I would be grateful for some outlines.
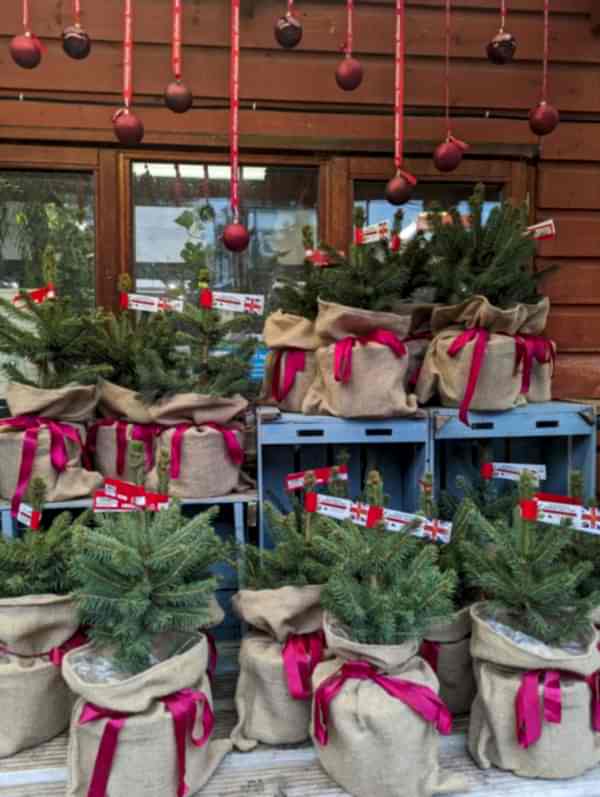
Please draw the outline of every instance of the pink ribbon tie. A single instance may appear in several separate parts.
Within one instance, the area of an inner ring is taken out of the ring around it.
[[[286,399],[293,387],[298,373],[305,371],[306,365],[306,352],[301,349],[290,348],[282,350],[275,351],[272,381],[272,398],[276,401],[280,403]],[[285,356],[285,365],[283,369],[283,383],[281,374],[282,368],[282,361]]]
[[[540,365],[551,364],[551,371],[554,371],[556,356],[556,351],[553,343],[550,339],[540,336],[520,334],[515,336],[515,344],[516,348],[515,355],[515,373],[523,363],[522,376],[521,393],[526,396],[530,390],[533,367],[534,361],[537,361]]]
[[[486,329],[478,327],[466,330],[455,338],[448,350],[448,354],[451,358],[457,356],[462,349],[471,342],[475,342],[471,363],[467,386],[464,396],[459,408],[459,418],[465,425],[469,426],[468,415],[469,410],[477,385],[479,377],[484,361],[490,336],[490,332]]]
[[[539,698],[539,686],[541,681],[543,688],[543,719],[548,723],[560,724],[562,716],[562,707],[560,677],[560,671],[551,671],[536,670],[523,673],[515,702],[516,728],[518,744],[525,749],[535,744],[540,739],[542,732],[542,711]]]
[[[207,641],[209,652],[208,665],[207,672],[212,683],[216,674],[218,662],[218,652],[214,636],[207,631],[204,631]]]
[[[321,630],[313,633],[299,635],[289,634],[282,653],[289,693],[296,700],[309,700],[312,695],[311,677],[316,667],[322,660],[325,647],[325,639],[324,634]]]
[[[365,336],[358,337],[350,336],[336,342],[334,353],[334,375],[335,381],[345,384],[350,382],[352,375],[352,358],[354,345],[366,345],[370,343],[377,343],[388,347],[399,358],[408,354],[406,346],[391,330],[378,329]]]
[[[392,697],[402,701],[426,721],[434,724],[439,732],[444,735],[450,734],[452,729],[452,718],[448,709],[439,696],[427,686],[396,678],[379,674],[375,667],[365,661],[351,661],[345,663],[340,670],[324,681],[316,691],[314,705],[314,724],[315,736],[320,745],[326,746],[328,742],[329,711],[331,703],[340,692],[348,680],[369,680],[375,682]]]
[[[244,451],[239,441],[236,430],[216,423],[208,422],[200,424],[187,423],[179,424],[174,427],[162,427],[162,432],[167,431],[172,428],[175,430],[171,442],[171,454],[170,475],[172,479],[176,480],[180,478],[180,474],[183,449],[183,441],[185,433],[190,429],[194,428],[209,428],[215,430],[223,435],[225,445],[227,453],[232,463],[239,466],[243,464],[244,460]]]
[[[438,670],[439,655],[441,646],[439,642],[428,640],[423,640],[419,650],[419,654],[431,667],[436,674]]]

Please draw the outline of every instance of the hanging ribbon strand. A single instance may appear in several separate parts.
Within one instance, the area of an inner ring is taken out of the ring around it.
[[[529,118],[529,124],[531,129],[534,134],[541,136],[547,135],[553,132],[559,124],[560,118],[559,111],[547,101],[548,95],[548,76],[549,54],[550,0],[544,0],[544,28],[543,51],[543,69],[541,93],[541,99],[537,106],[530,111]]]
[[[433,158],[436,168],[442,172],[449,172],[455,170],[461,162],[464,153],[468,148],[467,144],[453,136],[451,126],[450,68],[451,46],[451,35],[452,31],[451,22],[451,0],[446,0],[445,5],[445,109],[446,139],[436,148]]]
[[[23,27],[26,35],[31,34],[30,23],[30,17],[29,0],[23,0]]]
[[[287,0],[287,9],[286,14],[277,19],[274,28],[274,33],[276,40],[280,46],[286,49],[291,49],[298,45],[302,39],[303,31],[302,26],[299,20],[294,14],[294,0]]]
[[[486,50],[488,59],[493,63],[502,65],[512,61],[516,51],[516,41],[512,35],[505,31],[507,12],[506,0],[501,0],[500,17],[500,27],[497,33],[488,44]]]
[[[165,91],[165,105],[175,113],[184,113],[192,107],[193,101],[193,96],[191,92],[182,81],[182,67],[183,63],[182,56],[183,34],[183,0],[172,0],[172,52],[171,59],[174,81],[169,84]]]
[[[363,70],[359,61],[353,57],[353,38],[354,0],[347,0],[347,28],[346,41],[342,48],[345,56],[336,71],[336,81],[338,85],[342,90],[351,91],[356,89],[361,83],[363,79]]]
[[[247,248],[249,241],[249,235],[246,229],[240,222],[239,177],[240,170],[239,163],[239,101],[240,85],[239,81],[240,65],[240,0],[231,0],[231,45],[230,68],[230,153],[231,193],[230,204],[232,212],[233,222],[226,227],[223,234],[224,245],[232,252],[241,252]]]
[[[134,19],[133,0],[124,0],[124,32],[123,55],[123,107],[114,114],[113,123],[116,136],[121,143],[127,145],[135,145],[141,143],[144,133],[144,128],[142,122],[130,109],[133,97],[133,23]]]
[[[24,34],[15,36],[11,41],[10,46],[10,53],[15,63],[22,68],[32,69],[38,66],[41,60],[44,49],[39,39],[32,34],[30,17],[29,0],[23,0],[22,5],[22,14]]]
[[[390,204],[397,205],[405,204],[410,198],[413,189],[417,182],[415,177],[402,169],[404,141],[404,105],[405,83],[405,0],[396,0],[395,59],[395,85],[394,108],[395,120],[394,131],[394,160],[396,168],[396,175],[387,184],[385,194],[386,199]]]
[[[91,41],[89,36],[83,29],[81,23],[81,4],[80,0],[73,0],[73,16],[74,24],[66,28],[62,35],[63,51],[70,57],[76,60],[81,60],[87,58],[91,50]]]

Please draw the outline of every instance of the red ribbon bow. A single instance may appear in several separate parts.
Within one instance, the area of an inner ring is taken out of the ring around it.
[[[57,473],[64,472],[68,463],[67,440],[74,442],[84,451],[83,443],[78,429],[69,424],[42,417],[21,415],[16,417],[0,420],[0,426],[6,426],[25,432],[23,443],[17,486],[11,502],[11,515],[16,518],[21,503],[29,485],[33,470],[33,466],[38,446],[38,438],[40,430],[47,429],[50,434],[50,457],[52,466]]]
[[[279,403],[285,400],[294,386],[297,374],[304,371],[306,367],[306,353],[303,349],[289,348],[282,350],[277,350],[274,356],[274,360],[272,382],[272,398]],[[282,361],[285,355],[285,365],[283,371],[283,384],[281,380]]]
[[[311,633],[299,635],[292,634],[288,636],[282,652],[289,693],[296,700],[309,700],[312,695],[311,677],[316,667],[321,661],[325,647],[325,638],[323,630]]]
[[[352,354],[354,346],[358,344],[363,345],[370,343],[376,343],[386,346],[391,349],[398,358],[407,355],[407,349],[404,343],[390,330],[378,329],[365,336],[358,337],[350,336],[336,342],[334,356],[334,375],[335,381],[345,384],[350,382],[352,375]]]
[[[175,431],[171,443],[171,453],[170,474],[171,478],[175,480],[179,479],[181,466],[183,446],[183,439],[185,434],[189,429],[196,428],[209,428],[221,433],[223,436],[226,449],[229,457],[233,464],[238,465],[243,464],[244,458],[244,451],[240,443],[235,429],[231,429],[216,423],[208,422],[199,425],[191,423],[187,423],[179,424],[174,427]],[[162,427],[161,432],[168,431],[171,427]]]
[[[436,674],[438,670],[439,653],[442,645],[438,642],[429,640],[423,640],[419,650],[420,656],[427,661],[433,670]]]
[[[525,395],[529,394],[533,365],[536,360],[540,365],[551,364],[552,372],[554,371],[556,356],[555,348],[553,343],[550,339],[540,336],[518,334],[515,338],[516,350],[515,373],[523,363],[521,393]]]
[[[89,428],[85,448],[89,468],[90,467],[97,449],[97,442],[98,430],[103,427],[111,427],[116,425],[116,474],[121,477],[125,471],[127,449],[128,445],[127,434],[128,427],[132,425],[131,440],[141,441],[144,445],[145,457],[145,471],[150,471],[154,465],[154,439],[163,429],[157,424],[130,424],[125,420],[108,418],[97,421]]]
[[[373,665],[361,660],[346,662],[341,669],[323,682],[315,693],[314,710],[314,726],[316,740],[324,747],[328,742],[328,728],[330,704],[341,691],[346,682],[353,679],[374,681],[392,697],[402,701],[426,721],[433,723],[441,734],[447,735],[451,733],[452,719],[450,712],[439,696],[429,687],[404,680],[383,675],[378,672]]]
[[[189,790],[185,781],[186,771],[186,746],[188,733],[195,747],[203,747],[214,730],[214,715],[207,697],[201,692],[189,689],[185,689],[161,699],[172,716],[177,749],[178,769],[178,797],[184,797]],[[107,719],[96,759],[87,797],[105,797],[120,733],[130,715],[124,713],[102,708],[86,702],[79,720],[79,725],[98,720]],[[203,735],[200,739],[193,737],[193,730],[196,723],[198,703],[203,705]]]
[[[464,347],[473,341],[475,342],[471,363],[467,386],[464,396],[459,408],[459,418],[465,425],[469,426],[468,413],[477,385],[481,369],[483,365],[490,335],[490,332],[486,329],[477,327],[466,330],[455,338],[448,350],[448,356],[453,357],[458,355]]]

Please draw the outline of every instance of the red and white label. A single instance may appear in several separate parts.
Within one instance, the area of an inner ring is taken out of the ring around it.
[[[415,536],[446,544],[451,541],[452,531],[452,524],[435,519],[424,518],[421,516],[387,509],[383,511],[386,531],[399,532],[406,531],[407,526],[414,524],[416,520],[419,525],[410,532]]]
[[[238,313],[245,313],[259,315],[263,315],[265,301],[263,295],[248,294],[221,292],[204,289],[200,295],[200,306],[206,309],[212,309],[228,311]]]
[[[123,502],[132,503],[143,508],[146,504],[146,493],[143,486],[116,479],[106,478],[104,486],[104,492],[109,496],[114,497]]]
[[[122,308],[137,311],[154,313],[168,311],[183,312],[184,306],[184,300],[155,297],[131,293],[122,294],[122,300],[121,304]]]
[[[171,502],[169,496],[155,493],[146,493],[145,497],[146,501],[146,510],[152,512],[161,511],[168,508]]]
[[[531,474],[536,479],[536,485],[547,478],[546,465],[506,463],[494,462],[492,463],[484,463],[481,467],[481,476],[485,479],[500,479],[514,481],[519,481],[522,474],[526,472]]]
[[[141,507],[126,501],[122,501],[116,496],[107,494],[104,490],[99,490],[94,493],[93,500],[93,512],[130,512],[141,511]]]
[[[566,502],[573,499],[565,499],[565,502],[557,501],[549,501],[536,499],[537,509],[537,521],[552,525],[560,525],[566,522],[572,529],[600,536],[600,509],[596,507],[588,507]]]
[[[285,489],[288,491],[296,491],[304,489],[306,476],[308,474],[314,475],[315,482],[313,483],[317,486],[327,485],[334,477],[334,472],[337,471],[335,478],[344,481],[348,481],[348,469],[346,465],[341,465],[336,468],[332,467],[319,468],[311,470],[289,474],[285,480]]]
[[[391,236],[392,224],[387,220],[359,228],[355,228],[355,245],[364,245],[379,242],[377,241],[388,240]]]
[[[22,524],[33,530],[37,530],[40,528],[42,512],[34,510],[32,506],[26,503],[22,502],[19,506],[17,514],[17,521]]]
[[[527,228],[527,232],[533,239],[537,241],[554,239],[556,236],[556,228],[554,220],[550,219],[530,226]]]
[[[349,499],[345,499],[332,496],[322,495],[316,495],[316,513],[339,520],[348,520],[351,516],[352,503]]]
[[[315,266],[320,267],[328,267],[336,264],[335,263],[328,253],[320,249],[309,249],[305,251],[305,259]]]
[[[55,284],[49,283],[46,286],[28,291],[21,292],[14,297],[12,301],[15,305],[23,301],[24,296],[28,296],[31,301],[36,304],[41,304],[47,300],[56,298]]]

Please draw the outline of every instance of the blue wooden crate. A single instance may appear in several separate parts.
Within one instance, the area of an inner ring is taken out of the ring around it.
[[[569,475],[572,470],[580,470],[583,474],[586,493],[591,496],[596,492],[596,419],[594,408],[589,405],[566,402],[539,403],[503,412],[469,412],[470,427],[461,423],[456,409],[436,408],[430,410],[431,447],[436,491],[447,490],[456,495],[456,477],[471,472],[478,472],[483,454],[494,461],[547,465],[547,479],[541,485],[542,491],[564,494],[568,491]]]
[[[258,488],[260,501],[271,501],[282,511],[291,511],[290,498],[283,487],[286,474],[336,464],[338,454],[343,450],[349,453],[349,491],[352,498],[360,494],[367,471],[375,465],[382,473],[391,508],[414,512],[418,502],[418,483],[428,468],[429,456],[429,427],[427,418],[401,418],[363,421],[288,413],[283,413],[273,420],[268,420],[273,411],[259,409],[257,427],[258,449]],[[269,546],[270,542],[261,512],[260,544]]]

